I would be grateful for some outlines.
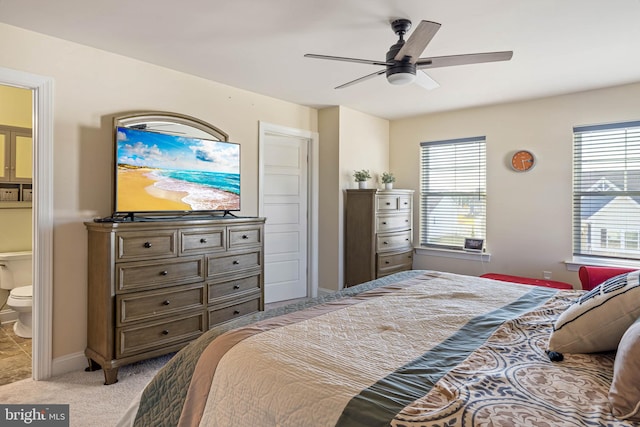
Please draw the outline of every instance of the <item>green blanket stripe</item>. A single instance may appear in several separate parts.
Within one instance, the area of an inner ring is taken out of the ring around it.
[[[353,296],[369,290],[388,285],[424,274],[426,270],[412,270],[398,273],[322,296],[243,317],[216,327],[204,333],[202,337],[191,343],[175,355],[158,373],[144,389],[134,423],[134,427],[145,427],[149,426],[160,427],[169,427],[177,425],[187,393],[191,377],[194,371],[199,356],[209,343],[224,332],[270,318],[300,310],[320,304]]]
[[[464,360],[477,348],[481,346],[503,323],[529,311],[543,303],[556,293],[555,289],[537,287],[515,301],[503,307],[476,317],[472,319],[454,334],[415,360],[403,366],[363,391],[347,404],[336,425],[338,427],[361,427],[389,426],[395,415],[412,402],[426,395],[439,379]]]

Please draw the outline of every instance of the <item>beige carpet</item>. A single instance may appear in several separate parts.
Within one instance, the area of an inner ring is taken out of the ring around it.
[[[128,407],[133,398],[139,393],[158,370],[169,360],[170,356],[164,356],[126,366],[119,369],[118,382],[108,386],[104,385],[103,371],[86,372],[82,371],[72,372],[44,381],[23,380],[6,385],[0,386],[0,402],[4,404],[45,404],[50,403],[70,405],[70,427],[103,427],[114,426]]]

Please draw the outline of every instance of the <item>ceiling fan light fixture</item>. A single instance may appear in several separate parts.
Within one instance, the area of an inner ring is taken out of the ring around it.
[[[406,85],[414,82],[416,78],[415,74],[407,72],[398,72],[400,73],[395,73],[387,76],[388,82],[395,85]]]

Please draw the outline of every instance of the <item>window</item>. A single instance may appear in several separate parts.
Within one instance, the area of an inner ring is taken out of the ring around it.
[[[462,249],[466,238],[485,238],[486,231],[486,151],[485,136],[450,140],[426,142],[421,143],[421,201],[420,212],[421,216],[420,243],[423,246],[450,249]]]
[[[640,259],[639,237],[640,233],[640,121],[632,122],[579,127],[574,128],[573,230],[574,255],[591,256],[630,259]]]

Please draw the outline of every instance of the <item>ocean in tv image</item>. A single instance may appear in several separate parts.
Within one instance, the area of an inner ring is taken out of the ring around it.
[[[127,212],[187,211],[198,210],[240,210],[240,144],[210,140],[118,127],[116,146],[117,176],[116,195],[116,212]]]

